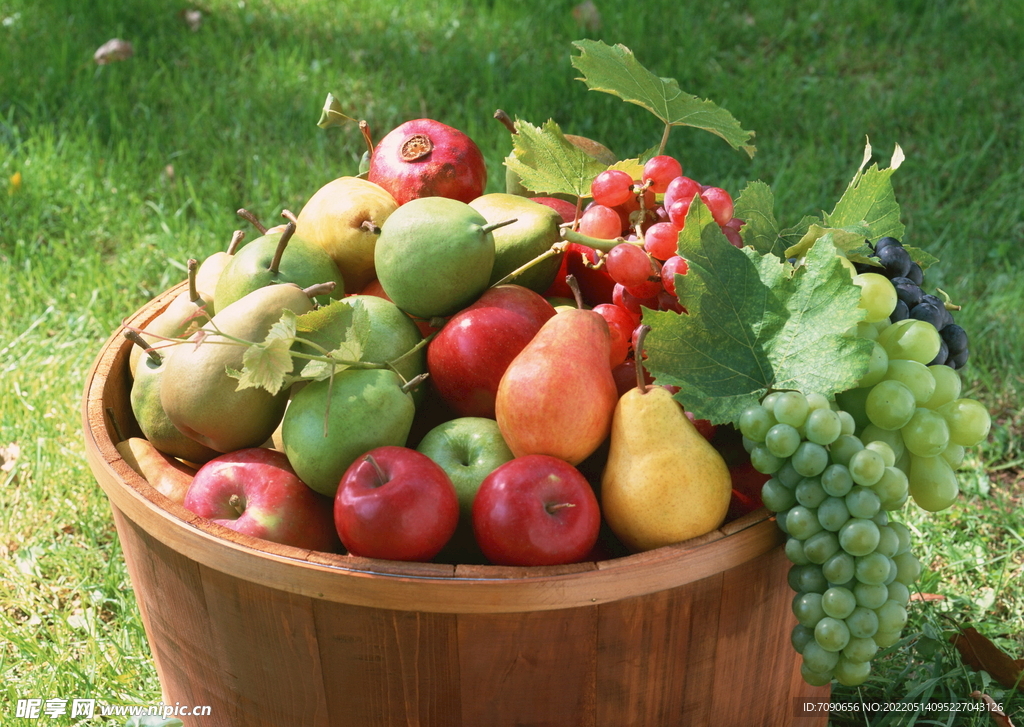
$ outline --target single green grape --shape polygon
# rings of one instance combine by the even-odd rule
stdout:
[[[862,684],[866,681],[870,674],[871,665],[869,661],[860,662],[851,660],[846,658],[840,658],[833,672],[835,679],[844,686],[851,687],[858,686]]]
[[[774,456],[781,458],[789,458],[795,453],[802,440],[801,435],[794,426],[784,423],[779,423],[772,427],[765,436],[764,445]]]
[[[870,518],[873,523],[880,528],[888,525],[889,523],[888,513],[883,510],[879,510],[877,513]]]
[[[883,605],[888,599],[888,588],[883,584],[867,584],[858,582],[854,587],[853,591],[858,605],[870,609],[877,609]]]
[[[890,559],[882,553],[876,551],[867,555],[856,558],[855,571],[855,578],[862,583],[873,585],[884,584],[890,574]]]
[[[792,456],[791,461],[795,470],[805,477],[815,477],[823,472],[829,463],[829,452],[822,446],[809,441],[803,441]]]
[[[808,508],[817,508],[828,496],[817,477],[810,477],[808,478],[803,478],[794,491],[796,499],[800,504]]]
[[[898,555],[909,552],[912,542],[912,538],[908,527],[902,523],[897,521],[893,521],[888,524],[889,528],[896,533],[899,543],[896,553]]]
[[[850,615],[845,620],[852,637],[857,638],[872,638],[878,629],[878,617],[874,610],[863,606],[858,605]]]
[[[823,673],[830,672],[839,661],[839,652],[827,651],[812,640],[805,647],[801,654],[803,658],[803,664],[809,669],[815,672]]]
[[[909,493],[909,484],[907,476],[903,471],[895,467],[886,467],[882,477],[872,488],[879,498],[881,507],[885,510],[895,510],[902,506],[907,500]]]
[[[826,615],[836,619],[844,619],[851,615],[857,605],[854,594],[848,589],[844,587],[831,587],[822,595],[820,605]]]
[[[829,450],[831,460],[833,463],[841,465],[848,469],[849,462],[855,453],[863,449],[864,445],[859,438],[853,435],[849,435],[843,434],[832,443]]]
[[[885,467],[894,466],[896,461],[896,455],[890,445],[883,441],[876,440],[865,442],[865,449],[873,451],[879,454],[882,458]],[[862,442],[864,441],[862,437]]]
[[[788,572],[788,580],[791,590],[798,592],[815,593],[822,594],[829,586],[824,577],[820,566],[812,564],[799,566],[793,565]]]
[[[791,462],[787,460],[779,470],[773,475],[785,486],[793,490],[798,485],[803,478],[792,466]]]
[[[900,553],[893,557],[897,570],[895,581],[903,584],[909,587],[919,578],[922,568],[920,561],[909,551],[908,552]]]
[[[927,408],[935,410],[942,406],[959,398],[962,390],[962,382],[957,371],[948,366],[936,366],[928,368],[936,383],[934,393],[924,405]]]
[[[855,518],[870,519],[881,509],[881,501],[878,495],[872,490],[866,487],[860,486],[856,486],[844,498],[845,503],[850,516]]]
[[[879,527],[872,520],[852,517],[842,527],[839,532],[839,539],[841,547],[848,553],[854,556],[863,556],[876,550],[880,537]]]
[[[844,498],[842,497],[829,496],[818,506],[817,515],[819,522],[824,530],[831,532],[838,532],[842,527],[851,517]]]
[[[906,447],[912,454],[921,457],[934,457],[940,455],[946,448],[950,440],[950,430],[944,417],[938,413],[922,407],[918,407],[908,423],[902,427],[900,431]]]
[[[842,654],[846,659],[852,662],[869,662],[878,651],[878,646],[872,638],[852,637],[846,647],[843,649]]]
[[[811,629],[826,615],[822,606],[822,594],[818,593],[808,593],[804,592],[795,594],[792,604],[792,610],[799,624]]]
[[[847,466],[854,483],[861,486],[868,487],[874,484],[881,478],[886,466],[883,456],[876,451],[865,447],[852,455]]]
[[[941,337],[933,325],[924,321],[912,319],[906,319],[911,322],[897,331],[883,342],[884,331],[878,340],[886,350],[890,360],[897,359],[904,359],[917,361],[923,364],[927,364],[935,358],[941,348]]]
[[[841,435],[851,435],[855,434],[857,427],[856,421],[850,413],[845,411],[840,410],[836,413],[839,415],[842,427],[841,431]]]
[[[812,509],[798,505],[789,510],[786,516],[786,525],[790,535],[801,540],[805,540],[816,533],[821,531],[822,527],[818,520],[816,512]]]
[[[894,359],[889,361],[887,370],[882,379],[899,381],[908,387],[912,392],[918,405],[923,406],[934,394],[936,387],[936,380],[931,372],[930,367],[918,361],[903,359]]]
[[[947,462],[953,470],[958,469],[962,464],[965,458],[965,446],[950,442],[941,455]]]
[[[906,607],[910,599],[910,590],[906,585],[898,581],[894,581],[887,585],[889,600],[892,600]]]
[[[804,551],[804,546],[803,541],[792,537],[788,537],[785,546],[785,553],[790,562],[796,565],[806,565],[811,562],[807,557]]]
[[[986,408],[978,401],[965,398],[960,398],[941,406],[937,411],[945,418],[949,428],[950,439],[953,443],[968,447],[978,444],[986,438],[990,430],[991,424],[991,418]]]
[[[839,652],[846,646],[850,638],[850,631],[843,620],[826,616],[818,621],[814,628],[815,641],[819,646],[827,651]]]
[[[773,512],[778,513],[789,509],[797,504],[796,498],[793,491],[785,486],[778,478],[774,477],[766,481],[762,486],[761,495],[764,506]]]
[[[842,423],[838,414],[830,409],[826,408],[818,408],[811,411],[805,423],[805,431],[807,439],[812,442],[823,446],[828,445],[835,441],[842,434]]]
[[[768,394],[762,399],[761,404],[767,411],[772,412],[772,417],[774,420],[774,405],[779,396],[779,392],[774,392],[769,394]]]
[[[813,627],[807,627],[798,623],[791,631],[791,644],[796,652],[801,653],[804,647],[810,642],[814,641]]]
[[[773,412],[778,422],[788,424],[793,427],[799,427],[804,424],[810,408],[807,399],[802,393],[794,391],[779,392],[778,397],[774,403]]]
[[[835,533],[826,530],[822,530],[809,537],[804,543],[804,553],[807,559],[812,563],[822,565],[834,555],[840,551],[840,546],[838,538]]]
[[[763,442],[768,431],[776,423],[771,413],[763,405],[753,405],[745,409],[742,413],[739,420],[739,428],[742,435],[755,442]]]
[[[913,393],[903,383],[892,380],[883,380],[871,389],[865,401],[865,408],[866,414],[871,423],[882,429],[893,430],[902,428],[914,414],[916,407],[916,400]]]
[[[820,477],[820,481],[823,488],[829,496],[841,497],[847,494],[853,486],[853,481],[848,469],[845,465],[839,464],[830,464],[822,473]]]
[[[866,446],[874,442],[880,442],[885,443],[893,454],[894,458],[894,462],[886,466],[894,466],[896,461],[901,457],[905,449],[901,434],[899,429],[891,430],[886,430],[869,423],[860,433],[860,439]]]
[[[855,574],[855,558],[847,553],[841,551],[836,553],[821,566],[822,573],[829,583],[846,583],[852,580]]]
[[[818,392],[811,392],[806,394],[806,398],[810,411],[813,411],[819,409],[830,409],[830,403],[827,397]]]
[[[902,636],[902,630],[892,631],[883,631],[879,630],[873,637],[879,648],[887,648],[896,644]]]
[[[879,527],[880,539],[875,552],[890,558],[894,557],[897,553],[900,547],[899,538],[895,530],[891,524]]]
[[[833,676],[833,672],[817,672],[808,668],[807,665],[802,663],[801,666],[801,677],[808,685],[818,687],[825,686],[831,683]]]
[[[900,604],[893,600],[887,600],[879,607],[875,609],[878,616],[880,631],[901,631],[907,623],[907,613],[905,608]]]
[[[779,470],[783,465],[785,460],[772,454],[765,445],[759,443],[750,453],[750,461],[752,466],[759,472],[763,474],[773,474]]]
[[[910,472],[908,476],[909,494],[922,509],[932,512],[937,512],[952,506],[959,494],[959,489],[955,473],[943,457],[920,457],[916,456],[911,459]]]
[[[869,272],[856,275],[853,279],[853,283],[861,288],[860,308],[866,311],[865,321],[869,323],[883,321],[889,318],[897,304],[897,297],[895,289],[891,282],[882,274]]]
[[[886,375],[888,369],[889,363],[888,355],[883,347],[875,340],[873,346],[870,356],[867,371],[857,383],[857,388],[865,388],[873,386],[883,379]]]

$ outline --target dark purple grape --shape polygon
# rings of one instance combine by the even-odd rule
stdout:
[[[887,277],[891,278],[898,277],[904,277],[910,272],[910,267],[913,263],[908,252],[900,245],[889,244],[885,247],[881,248],[877,253],[879,260],[885,268]]]
[[[953,357],[952,355],[948,360],[946,364],[955,369],[960,369],[965,365],[968,359],[969,353],[968,349],[965,349]]]
[[[920,287],[907,277],[895,277],[890,280],[895,289],[899,300],[905,302],[908,307],[912,307],[921,301],[923,293]]]
[[[929,366],[946,364],[949,357],[949,351],[945,342],[946,341],[940,341],[940,348],[934,359],[928,364]]]
[[[940,335],[943,341],[948,347],[950,354],[954,356],[967,348],[968,342],[967,335],[962,327],[954,323],[944,326],[940,331]]]
[[[902,243],[898,240],[890,236],[886,236],[880,238],[875,244],[875,250],[880,253],[885,248],[891,246],[902,247]]]
[[[923,271],[918,263],[914,262],[911,265],[909,270],[906,275],[906,276],[919,286],[923,284],[924,276]]]
[[[905,319],[909,317],[909,306],[902,300],[898,300],[890,317],[890,323],[894,323]]]
[[[943,307],[939,307],[923,300],[922,302],[910,309],[909,316],[911,318],[927,322],[934,326],[936,329],[941,330],[945,323],[945,314],[947,313]]]
[[[951,313],[946,309],[945,304],[941,299],[934,295],[926,294],[922,296],[921,302],[936,307],[942,312],[941,325],[936,325],[936,328],[940,330],[946,326],[953,323],[953,318]]]
[[[867,272],[883,273],[884,269],[867,263],[853,262],[855,270],[858,274],[869,273]]]

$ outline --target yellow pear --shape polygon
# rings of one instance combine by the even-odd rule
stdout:
[[[357,177],[341,177],[323,185],[307,202],[296,219],[296,236],[321,245],[341,271],[347,291],[358,292],[376,277],[374,270],[374,251],[381,226],[398,206],[391,194],[378,185]]]
[[[610,450],[601,485],[601,505],[607,523],[618,538],[632,551],[645,551],[705,534],[719,527],[726,517],[731,495],[731,477],[724,459],[695,428],[668,390],[657,386],[630,389],[620,398],[614,413],[610,438]]]

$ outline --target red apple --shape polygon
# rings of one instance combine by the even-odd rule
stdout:
[[[576,217],[576,204],[556,197],[546,197],[542,196],[530,198],[534,201],[549,207],[559,213],[562,218],[563,224],[572,223]]]
[[[495,396],[502,376],[510,363],[534,336],[544,323],[556,314],[553,306],[538,293],[518,285],[502,285],[488,290],[475,302],[452,317],[430,343],[427,350],[427,363],[431,382],[446,403],[461,416],[495,418]]]
[[[356,460],[343,475],[334,502],[334,523],[342,542],[352,555],[406,561],[428,561],[438,553],[454,534],[459,517],[459,506],[455,489],[446,472],[426,455],[408,447],[386,446],[373,449]]]
[[[512,460],[496,468],[481,484],[473,504],[472,515],[474,533],[478,544],[488,560],[495,564],[520,566],[553,565],[578,562],[591,552],[598,538],[600,526],[600,509],[595,495],[585,477],[574,467],[563,460],[547,455],[526,455]]]
[[[589,266],[597,263],[599,259],[598,253],[592,248],[576,243],[569,243],[562,259],[562,265],[552,284],[544,294],[544,297],[573,297],[573,291],[566,282],[566,276],[571,273],[576,280],[585,304],[591,307],[598,304],[612,302],[612,293],[615,283],[608,274],[604,266],[598,269]]]
[[[340,550],[340,544],[334,526],[330,499],[315,492],[297,477],[284,453],[266,448],[248,448],[220,455],[204,464],[195,475],[183,502],[184,508],[238,532],[282,544],[328,552]]]

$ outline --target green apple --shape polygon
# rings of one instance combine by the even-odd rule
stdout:
[[[472,504],[481,483],[492,471],[514,457],[503,437],[495,420],[481,417],[459,417],[440,424],[429,431],[420,442],[417,449],[438,464],[447,473],[455,488],[459,504],[459,524],[449,550],[461,563],[473,560],[472,554],[478,553],[472,531]]]

